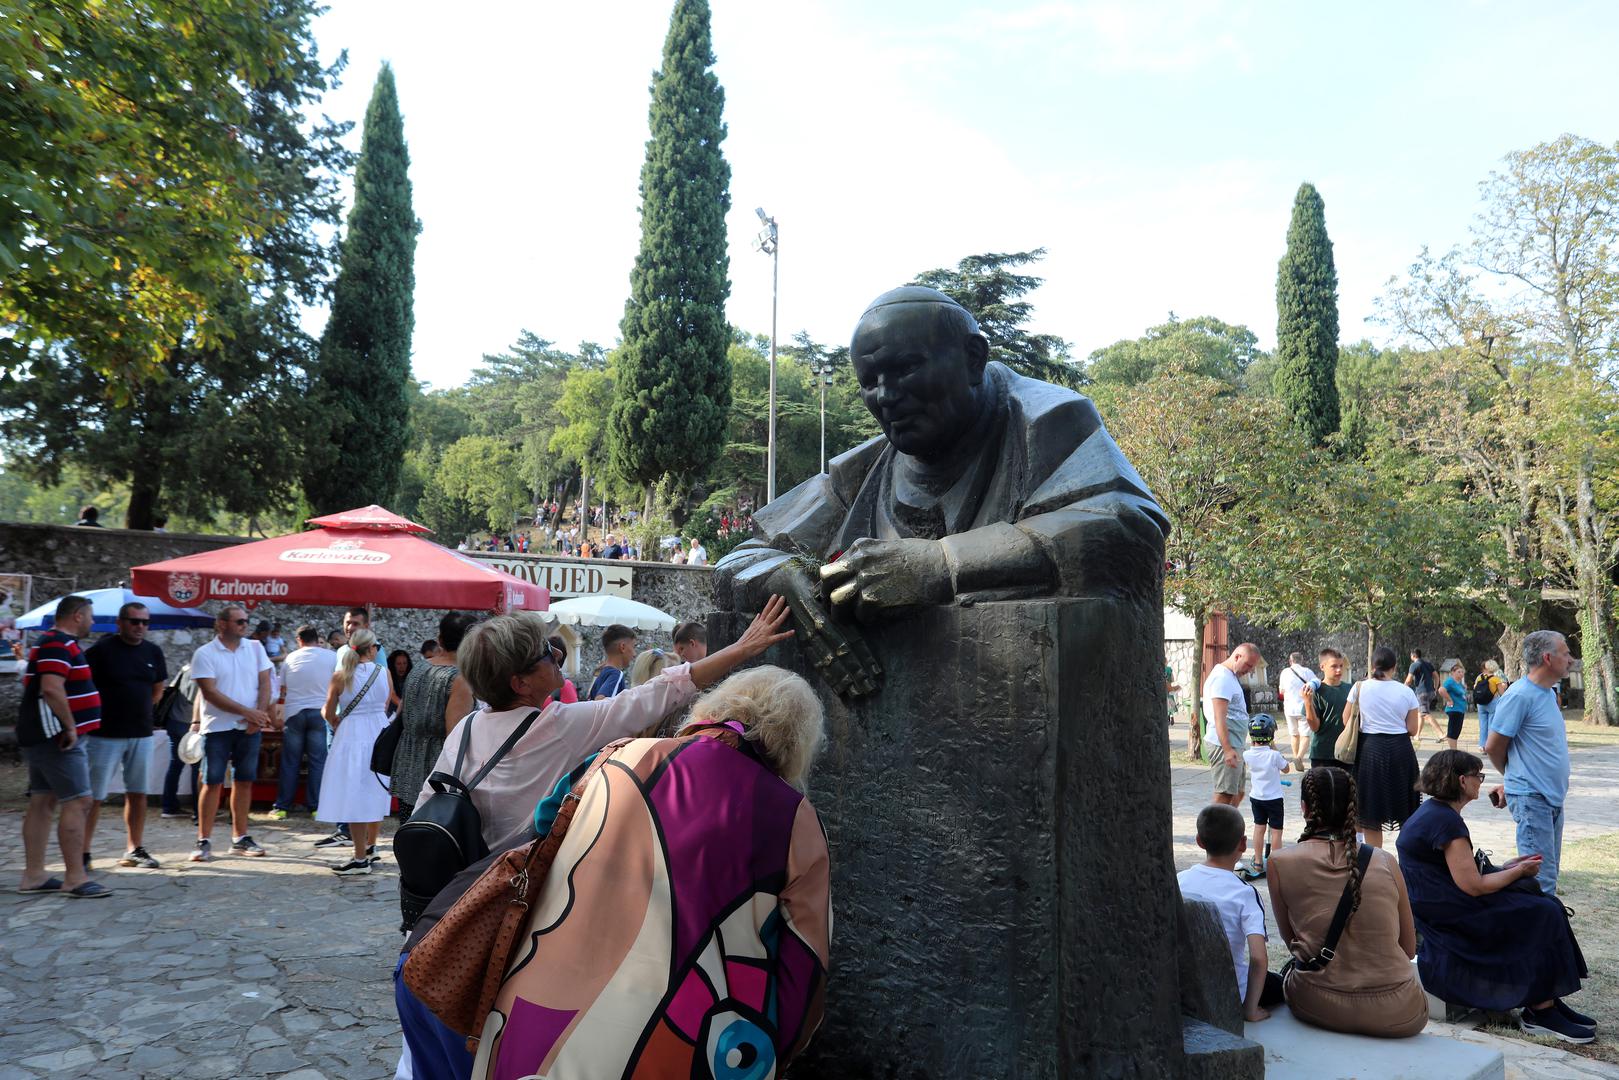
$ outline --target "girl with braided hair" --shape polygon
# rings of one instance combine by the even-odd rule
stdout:
[[[1359,874],[1358,814],[1356,783],[1347,772],[1334,766],[1308,769],[1301,781],[1301,803],[1306,825],[1296,845],[1273,854],[1267,883],[1278,928],[1294,957],[1303,962],[1320,955],[1339,903],[1347,889],[1352,899],[1352,911],[1332,957],[1315,971],[1293,966],[1285,975],[1284,991],[1288,1007],[1301,1021],[1331,1030],[1380,1037],[1406,1037],[1420,1033],[1428,1020],[1426,1000],[1410,961],[1416,954],[1415,925],[1399,867],[1392,855],[1374,848],[1364,878]]]

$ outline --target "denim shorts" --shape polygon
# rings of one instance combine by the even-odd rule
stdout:
[[[204,733],[205,769],[203,783],[209,785],[219,785],[224,783],[227,763],[231,766],[235,781],[249,783],[256,779],[262,732],[249,733],[239,729]]]
[[[149,792],[148,775],[153,737],[129,738],[115,738],[92,735],[84,740],[88,754],[92,796],[98,803],[106,798],[114,775],[121,767],[125,793],[143,795]]]
[[[52,740],[40,745],[20,748],[28,767],[29,775],[28,791],[30,795],[54,795],[60,803],[91,795],[91,790],[88,757],[85,745],[88,736],[79,738],[71,749],[63,751]]]

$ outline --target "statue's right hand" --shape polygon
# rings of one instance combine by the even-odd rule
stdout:
[[[821,604],[817,587],[810,572],[795,559],[781,565],[770,577],[769,590],[785,599],[792,613],[797,638],[806,651],[811,663],[839,696],[862,696],[876,692],[882,669],[857,629],[834,621]]]

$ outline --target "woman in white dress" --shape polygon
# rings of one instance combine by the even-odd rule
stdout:
[[[387,815],[391,801],[388,779],[370,771],[370,759],[374,743],[387,724],[388,676],[378,661],[378,646],[373,632],[359,628],[340,651],[321,714],[334,730],[315,817],[322,822],[349,824],[354,847],[354,857],[331,868],[339,875],[370,874],[374,847],[381,820]]]

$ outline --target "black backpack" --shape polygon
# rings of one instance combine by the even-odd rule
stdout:
[[[1473,697],[1476,705],[1486,705],[1493,701],[1494,695],[1491,689],[1490,677],[1488,673],[1483,673],[1476,678],[1473,688]]]
[[[541,712],[537,709],[524,718],[480,770],[464,783],[458,778],[470,744],[471,727],[475,713],[462,720],[463,733],[452,773],[434,772],[427,779],[434,793],[414,808],[410,818],[397,829],[392,845],[399,870],[403,929],[407,932],[428,904],[458,873],[489,854],[481,832],[481,816],[469,795],[527,731]]]

